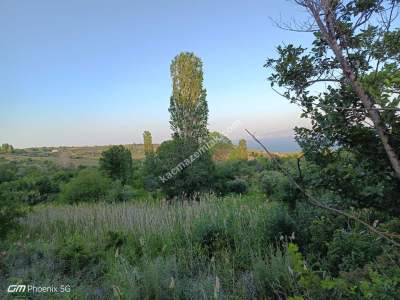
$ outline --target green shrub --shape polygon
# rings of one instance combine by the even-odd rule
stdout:
[[[359,285],[360,290],[362,295],[364,299],[371,300],[393,300],[398,299],[399,295],[400,287],[400,269],[398,266],[390,276],[386,276],[379,273],[371,270],[369,274],[370,281],[362,281]]]
[[[88,202],[94,202],[98,201],[103,200],[107,193],[111,184],[111,182],[108,178],[104,177],[101,173],[94,169],[85,169],[77,173],[79,174],[68,183],[62,186],[60,197],[63,201],[67,203]]]
[[[234,249],[235,246],[234,241],[230,234],[221,226],[217,224],[203,221],[204,222],[200,222],[195,228],[194,233],[194,239],[195,243],[199,245],[204,252],[206,256],[210,258],[216,254],[217,252],[225,249],[230,250]]]
[[[274,243],[279,240],[282,240],[282,238],[288,237],[297,231],[295,223],[293,219],[289,214],[287,209],[285,205],[281,204],[277,204],[272,206],[267,212],[264,223],[262,223],[264,234],[266,240],[266,244],[270,243]]]
[[[19,218],[25,215],[26,211],[23,204],[21,200],[21,193],[12,190],[12,185],[8,183],[0,184],[0,238],[2,239],[6,237],[9,233],[18,229],[19,227]]]
[[[240,160],[231,161],[221,162],[216,165],[215,175],[215,179],[213,184],[215,192],[220,195],[226,195],[230,193],[245,193],[248,191],[249,187],[250,178],[254,176],[254,171],[248,166],[251,162]]]
[[[131,186],[127,185],[122,185],[122,183],[118,180],[111,183],[111,187],[110,188],[105,196],[104,200],[108,202],[122,202],[126,201],[131,200],[136,196],[136,194],[134,190]]]
[[[105,242],[105,248],[106,250],[110,249],[114,249],[114,250],[122,247],[123,244],[126,244],[128,237],[126,233],[125,232],[117,231],[108,231],[106,235]]]
[[[22,192],[22,200],[26,203],[30,205],[34,205],[43,202],[54,199],[56,195],[59,191],[59,186],[57,182],[47,175],[41,175],[33,174],[22,178],[15,182],[16,189]]]
[[[17,179],[17,167],[16,163],[12,162],[9,162],[5,163],[1,163],[0,166],[0,184],[4,182],[12,181]]]
[[[247,193],[248,189],[248,184],[245,180],[237,178],[238,179],[231,180],[226,183],[227,187],[227,190],[231,193],[243,194]]]
[[[261,183],[263,192],[267,195],[270,196],[274,194],[275,193],[280,192],[281,188],[286,184],[286,179],[282,173],[277,171],[264,171],[262,175]]]
[[[382,241],[377,240],[377,238],[366,232],[350,232],[343,230],[337,230],[334,235],[332,241],[329,243],[328,248],[327,259],[329,267],[333,274],[337,274],[341,271],[349,271],[359,267],[363,267],[366,263],[370,262],[382,253]]]
[[[91,273],[95,277],[101,276],[104,272],[104,265],[101,254],[97,247],[92,246],[88,240],[78,235],[73,235],[58,243],[55,249],[55,254],[58,266],[64,274],[73,275],[79,272],[80,274],[85,273]]]

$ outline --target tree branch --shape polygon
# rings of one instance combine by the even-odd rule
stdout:
[[[281,164],[272,154],[266,147],[263,143],[258,140],[251,132],[246,129],[244,130],[260,145],[270,158],[276,165],[283,174],[290,180],[293,185],[303,193],[308,201],[312,205],[339,215],[341,215],[353,220],[363,225],[371,232],[379,236],[387,241],[396,247],[400,247],[400,243],[393,240],[392,237],[399,238],[400,236],[396,234],[387,232],[382,232],[377,229],[366,222],[353,215],[349,213],[336,208],[331,207],[324,204],[318,200],[311,194],[301,187],[292,176],[288,170],[284,168]]]

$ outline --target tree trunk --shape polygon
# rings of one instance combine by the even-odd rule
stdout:
[[[400,180],[400,159],[391,145],[390,145],[386,127],[384,123],[382,123],[381,117],[379,111],[373,108],[373,102],[358,80],[355,73],[347,59],[343,54],[343,48],[337,43],[335,28],[334,29],[335,19],[331,12],[330,0],[321,0],[321,7],[316,6],[315,2],[306,0],[305,4],[311,12],[324,38],[331,48],[343,71],[344,75],[363,104],[369,115],[372,121],[385,150],[389,160],[397,178]],[[324,11],[326,25],[322,21],[319,12],[321,9]]]

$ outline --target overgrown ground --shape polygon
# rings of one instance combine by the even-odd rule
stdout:
[[[261,157],[256,159],[220,161],[216,163],[212,181],[214,194],[201,193],[196,202],[183,196],[166,200],[161,189],[147,184],[151,169],[146,169],[146,161],[134,161],[129,179],[126,184],[111,178],[99,167],[85,166],[74,168],[63,168],[49,161],[26,160],[14,161],[0,160],[0,236],[4,237],[0,243],[0,299],[26,298],[33,299],[289,299],[398,299],[400,288],[400,257],[398,248],[370,231],[358,222],[313,207],[278,168],[276,162]],[[366,176],[352,156],[346,153],[338,153],[337,159],[322,172],[316,165],[295,156],[280,158],[278,162],[322,203],[339,208],[388,234],[397,242],[400,231],[400,220],[396,214],[395,205],[382,208],[381,204],[395,198],[396,191],[384,180],[373,182],[374,174],[368,172],[369,184],[365,184]],[[7,293],[7,288],[13,284],[71,288],[69,293]]]
[[[351,243],[341,250],[342,244],[326,241],[327,245],[323,245],[324,234],[328,235],[328,229],[316,229],[328,219],[321,212],[304,205],[298,206],[296,214],[289,214],[284,205],[254,196],[233,196],[220,199],[210,195],[198,202],[169,204],[164,202],[107,204],[103,203],[55,206],[51,205],[36,206],[22,221],[22,230],[10,239],[1,257],[1,272],[0,287],[2,292],[12,283],[60,286],[69,285],[72,292],[64,293],[35,295],[35,299],[258,299],[363,299],[396,299],[400,280],[399,268],[392,270],[390,276],[379,270],[386,264],[394,264],[382,258],[381,266],[377,268],[375,264],[357,269],[357,265],[361,261],[367,264],[383,254],[380,246],[383,242],[347,220],[347,233],[338,229],[337,234],[341,243]],[[311,254],[313,248],[326,248],[332,252],[327,260],[310,256],[305,261],[298,248],[305,249]],[[348,274],[335,275],[327,270],[340,263],[343,270],[347,268]],[[362,248],[349,250],[354,243]],[[11,294],[3,294],[2,298],[11,299]],[[390,246],[385,251],[390,254]]]

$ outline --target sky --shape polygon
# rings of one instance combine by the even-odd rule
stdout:
[[[143,130],[150,130],[156,143],[170,138],[168,105],[171,92],[171,81],[169,71],[171,60],[182,51],[192,51],[203,60],[204,81],[209,108],[209,129],[226,133],[232,124],[241,124],[227,134],[234,141],[243,138],[249,139],[243,129],[247,128],[263,139],[275,144],[276,151],[293,150],[293,127],[306,125],[307,121],[299,118],[300,109],[272,91],[267,80],[268,71],[262,66],[268,57],[276,57],[276,47],[281,43],[309,44],[312,37],[308,34],[285,31],[276,27],[271,20],[304,19],[303,10],[286,0],[204,0],[200,1],[168,0],[34,0],[0,0],[0,143],[9,143],[18,148],[36,146],[67,146],[142,143]]]

